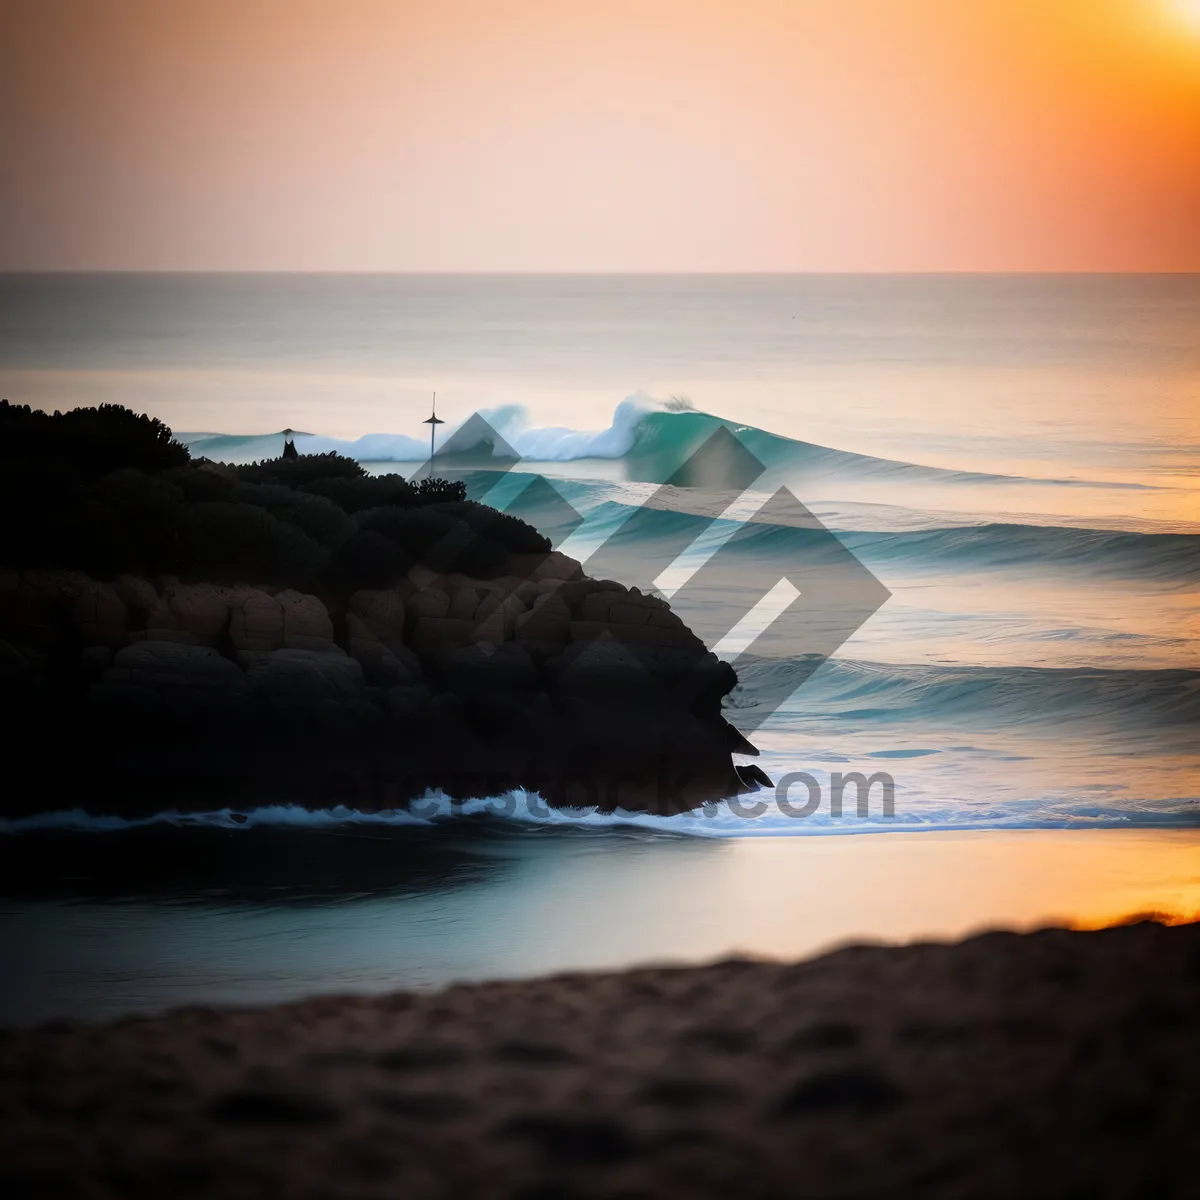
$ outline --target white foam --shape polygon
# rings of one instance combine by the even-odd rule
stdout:
[[[663,406],[643,393],[636,393],[617,406],[610,426],[601,430],[580,430],[567,427],[530,428],[527,413],[520,405],[481,410],[480,415],[522,458],[543,462],[563,462],[593,458],[616,459],[630,452],[635,442],[638,423],[644,414]],[[428,442],[423,437],[383,432],[366,434],[356,439],[341,439],[317,434],[297,433],[294,439],[298,451],[305,454],[336,452],[363,462],[422,463],[428,457]],[[278,455],[283,449],[283,433],[243,436],[208,433],[181,433],[177,437],[197,454],[239,462]],[[443,429],[443,443],[462,425],[450,422]]]

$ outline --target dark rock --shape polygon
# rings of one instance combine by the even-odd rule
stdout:
[[[737,777],[746,790],[755,791],[764,788],[773,788],[775,785],[768,775],[755,764],[739,764],[734,767]]]
[[[740,754],[757,757],[761,752],[738,730],[729,722],[725,720],[726,741],[731,753]]]
[[[510,642],[499,646],[485,642],[440,653],[431,658],[431,668],[440,686],[460,696],[478,692],[535,690],[539,684],[538,676],[528,652],[520,646]]]

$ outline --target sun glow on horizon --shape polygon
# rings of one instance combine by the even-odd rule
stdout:
[[[1200,0],[1171,0],[1171,7],[1181,20],[1191,28],[1196,34],[1200,35]]]
[[[61,0],[56,4],[0,4],[0,158],[20,171],[21,187],[0,188],[0,268],[104,270],[527,271],[1099,271],[1200,269],[1196,130],[1200,125],[1200,0],[669,0],[571,4],[551,0],[236,0],[165,4],[160,0]]]

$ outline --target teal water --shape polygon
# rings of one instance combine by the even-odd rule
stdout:
[[[640,534],[650,561],[681,514],[701,512],[698,537],[662,560],[657,584],[693,624],[753,608],[763,575],[783,577],[812,548],[803,529],[752,522],[772,491],[787,486],[892,593],[887,603],[753,733],[772,778],[806,771],[822,790],[817,811],[798,819],[768,796],[761,812],[727,807],[672,820],[547,813],[527,797],[495,798],[519,841],[489,848],[486,890],[424,891],[418,900],[325,900],[287,918],[269,986],[241,949],[239,922],[258,920],[150,896],[113,909],[110,896],[15,897],[5,919],[65,947],[130,1008],[146,1002],[134,947],[178,945],[188,968],[162,997],[299,995],[320,972],[351,987],[624,962],[656,955],[717,953],[735,943],[730,930],[702,944],[670,925],[646,943],[632,917],[615,930],[598,920],[553,937],[546,922],[526,921],[516,942],[477,914],[520,906],[522,881],[575,864],[590,882],[595,912],[614,911],[630,864],[652,863],[632,891],[652,903],[648,880],[684,861],[678,903],[691,912],[741,903],[708,867],[725,843],[859,832],[1070,830],[1195,830],[1200,822],[1200,287],[1197,277],[754,278],[0,276],[0,394],[48,408],[116,400],[161,416],[202,454],[237,461],[278,453],[284,427],[302,430],[301,450],[342,449],[381,471],[414,469],[425,445],[422,421],[435,387],[447,432],[479,410],[522,458],[491,499],[519,510],[524,484],[540,473],[584,519],[561,547],[585,561],[720,424],[767,468],[750,490],[723,503],[680,489]],[[752,722],[764,693],[799,672],[796,662],[739,657],[725,648],[742,679],[728,703],[730,721]],[[830,810],[831,774],[888,772],[895,784],[895,813]],[[205,818],[230,838],[246,827],[372,830],[353,815],[276,811]],[[49,826],[108,845],[94,814],[5,828],[12,839],[44,837]],[[350,912],[391,931],[386,938],[344,943]],[[435,802],[426,818],[389,818],[388,833],[458,819]],[[724,573],[699,571],[750,520]],[[853,929],[822,925],[826,938],[872,930],[869,904]],[[23,974],[32,993],[61,969]],[[874,921],[884,929],[891,898],[879,893]],[[511,848],[561,827],[569,838]],[[336,966],[351,943],[362,949],[353,969]],[[770,606],[755,613],[748,637],[772,621]],[[103,945],[133,953],[122,966]],[[161,826],[186,833],[168,812]]]

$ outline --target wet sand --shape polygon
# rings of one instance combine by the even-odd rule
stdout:
[[[530,981],[455,986],[433,994],[321,999],[256,1009],[188,1008],[156,1018],[15,1032],[0,1039],[0,1184],[7,1196],[433,1197],[698,1196],[1169,1197],[1191,1195],[1200,1167],[1200,927],[1142,924],[1094,932],[991,933],[954,945],[852,947],[797,965],[733,960],[705,967],[554,976]]]

